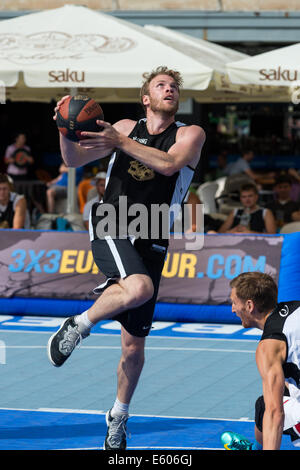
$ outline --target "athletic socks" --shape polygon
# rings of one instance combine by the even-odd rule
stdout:
[[[128,414],[129,408],[129,404],[126,404],[122,403],[116,398],[115,402],[112,409],[110,411],[111,416],[114,417],[117,415],[126,414]]]
[[[88,310],[87,310],[82,313],[82,314],[75,316],[74,320],[75,322],[78,326],[78,330],[80,334],[84,336],[88,334],[93,326],[94,326],[94,323],[91,322],[88,317]]]

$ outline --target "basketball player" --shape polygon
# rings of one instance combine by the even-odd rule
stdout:
[[[116,233],[104,233],[99,228],[104,219],[99,202],[92,207],[89,227],[93,256],[101,272],[106,275],[108,281],[97,290],[103,292],[90,309],[75,317],[68,318],[48,342],[48,353],[50,361],[56,366],[61,366],[71,353],[80,339],[88,336],[92,327],[101,320],[114,318],[121,323],[121,335],[122,353],[117,372],[118,378],[117,395],[113,407],[107,412],[106,419],[108,429],[103,449],[126,449],[126,426],[130,403],[143,367],[145,340],[150,331],[161,274],[169,241],[163,237],[153,240],[150,236],[150,220],[148,237],[136,237],[130,233],[124,235],[124,227],[121,222],[122,212],[120,196],[126,196],[129,210],[136,203],[143,204],[149,216],[153,204],[164,204],[180,203],[185,196],[193,177],[205,139],[205,134],[202,128],[196,125],[187,126],[175,121],[182,79],[180,73],[161,66],[146,76],[141,91],[141,99],[147,118],[136,121],[125,119],[112,124],[102,121],[97,123],[104,128],[101,132],[83,132],[84,139],[77,145],[60,135],[62,156],[67,166],[76,167],[112,154],[107,173],[105,193],[102,202],[114,208],[118,215],[116,219]],[[131,220],[128,215],[128,228]]]
[[[257,272],[242,273],[230,282],[231,288],[232,311],[241,319],[244,328],[260,328],[263,332],[256,353],[256,363],[262,379],[263,395],[256,400],[255,413],[255,436],[256,442],[250,442],[242,436],[233,432],[225,432],[221,437],[224,447],[229,450],[280,450],[282,434],[290,435],[294,445],[300,446],[300,314],[300,301],[290,301],[277,304],[277,287],[274,281],[269,275]]]

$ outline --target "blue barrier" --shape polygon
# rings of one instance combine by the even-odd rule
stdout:
[[[10,299],[0,299],[1,314],[12,315],[20,315],[24,316],[29,315],[65,317],[80,314],[92,305],[93,301],[71,300],[50,299],[36,298],[14,298]],[[157,303],[154,316],[154,321],[197,322],[228,323],[240,323],[239,319],[231,312],[231,306],[227,305],[201,305],[162,303]]]
[[[73,300],[34,298],[13,297],[15,298],[0,298],[0,314],[17,315],[63,316],[62,317],[78,314],[89,308],[93,302],[86,300]],[[163,303],[157,303],[155,310],[154,321],[195,322],[226,323],[235,323],[240,324],[240,320],[232,313],[230,305],[210,305]],[[285,234],[282,246],[279,278],[278,285],[279,290],[278,295],[278,301],[300,300],[300,233]]]

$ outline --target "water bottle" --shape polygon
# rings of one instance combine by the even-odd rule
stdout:
[[[250,211],[249,209],[245,209],[242,214],[240,220],[240,225],[242,225],[248,228],[250,228],[250,220],[251,218]]]

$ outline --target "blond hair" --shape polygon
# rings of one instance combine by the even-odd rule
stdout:
[[[141,88],[140,93],[140,98],[142,103],[143,96],[149,94],[149,85],[150,83],[156,76],[161,75],[167,75],[173,78],[177,85],[179,91],[183,84],[183,79],[180,73],[180,72],[170,69],[166,66],[160,66],[150,72],[147,72],[143,74],[144,81]]]
[[[270,275],[259,272],[247,272],[239,275],[230,281],[230,287],[236,289],[236,294],[239,299],[245,302],[247,300],[252,300],[259,312],[264,313],[274,309],[277,303],[278,289],[274,279]]]

